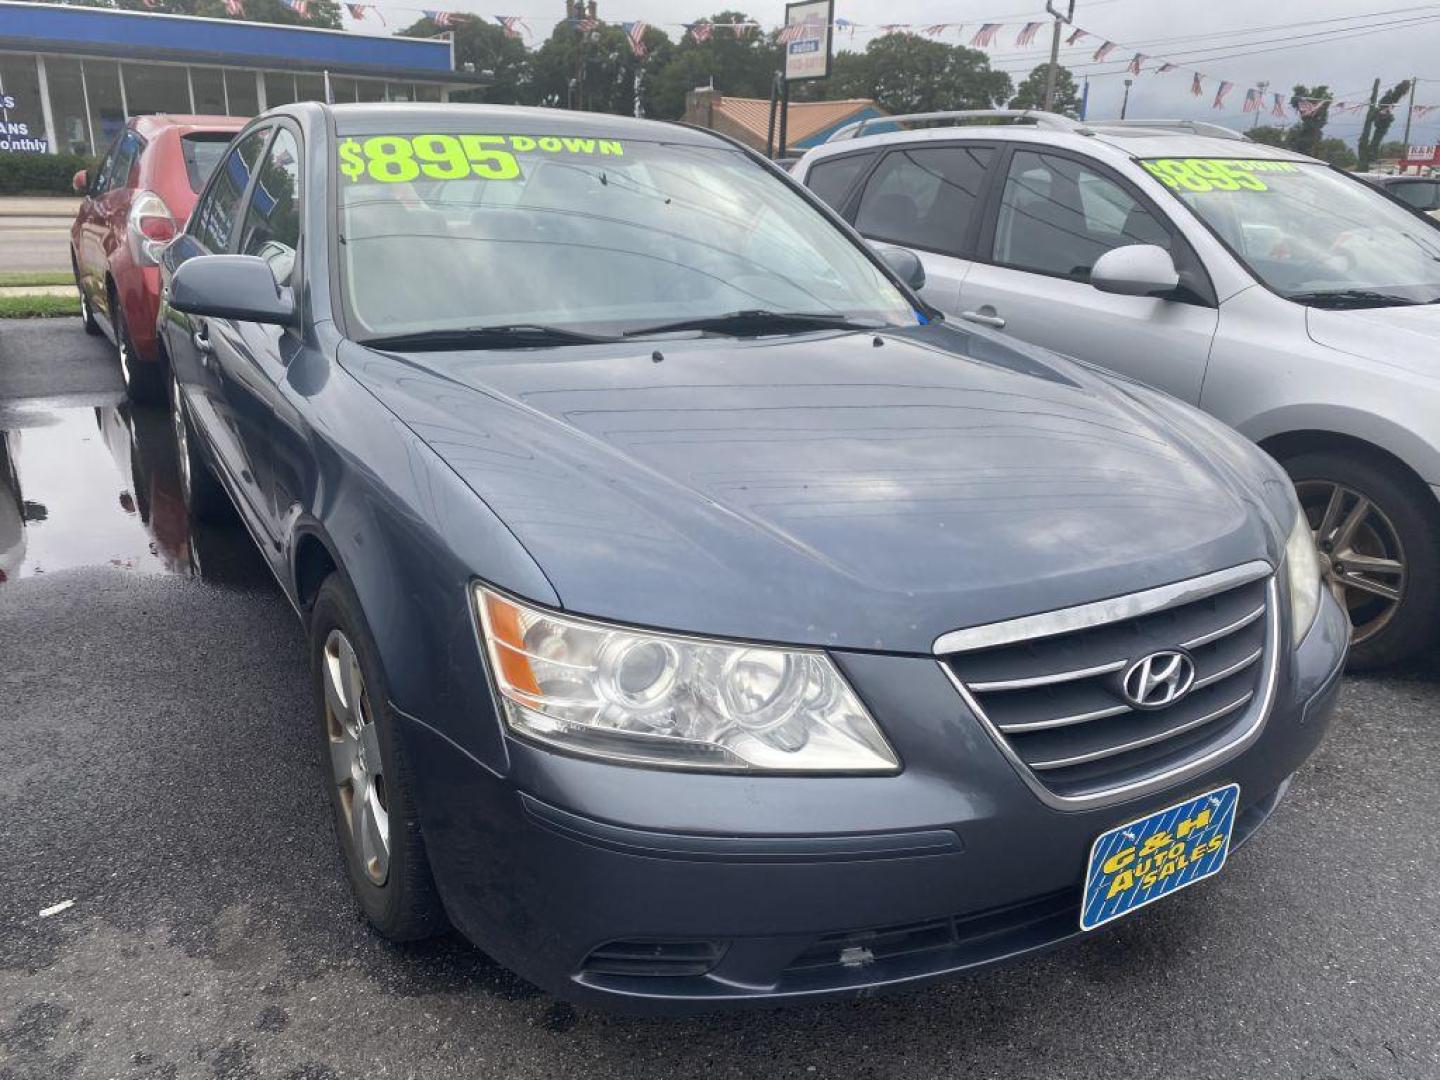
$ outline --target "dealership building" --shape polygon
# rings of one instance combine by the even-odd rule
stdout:
[[[453,92],[484,85],[484,76],[455,69],[451,40],[407,38],[209,18],[0,1],[0,153],[96,153],[102,151],[130,116],[162,112],[246,116],[295,100],[326,100],[343,101],[444,101]]]

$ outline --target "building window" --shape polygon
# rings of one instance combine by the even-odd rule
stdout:
[[[357,79],[332,76],[331,81],[333,100],[337,103],[355,102],[359,100],[358,94]]]
[[[122,97],[117,64],[112,61],[85,60],[82,64],[92,123],[96,153],[101,152],[110,145],[123,127],[127,118]]]
[[[320,75],[311,75],[305,74],[296,76],[297,92],[296,101],[325,101],[324,77]]]
[[[224,85],[224,72],[216,68],[190,67],[189,72],[194,94],[194,105],[196,113],[206,115],[227,115]]]
[[[227,70],[224,74],[229,106],[228,115],[249,118],[259,113],[256,73],[249,70]]]
[[[0,107],[0,152],[40,153],[47,149],[45,125],[35,56],[31,55],[0,54]]]
[[[441,92],[439,86],[431,84],[415,84],[415,100],[419,102],[439,102],[441,99]]]
[[[357,79],[357,100],[361,102],[377,102],[384,101],[386,84],[380,80],[362,79]]]
[[[386,100],[392,102],[406,102],[414,100],[413,86],[409,83],[388,82],[386,86]]]
[[[264,76],[265,84],[266,108],[270,108],[295,102],[297,98],[295,83],[295,77],[289,73],[266,72]]]
[[[126,106],[131,116],[161,113],[188,113],[192,110],[186,68],[182,65],[122,63],[121,67],[124,80]]]
[[[49,90],[57,153],[88,154],[95,152],[90,131],[90,119],[87,111],[80,61],[48,55],[45,59],[47,85]]]

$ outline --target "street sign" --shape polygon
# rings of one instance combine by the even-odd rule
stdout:
[[[787,4],[785,25],[778,36],[785,51],[784,78],[788,82],[822,79],[830,76],[832,48],[833,0],[804,0],[800,2]]]

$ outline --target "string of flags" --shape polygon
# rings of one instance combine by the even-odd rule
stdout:
[[[1371,108],[1368,98],[1356,101],[1327,98],[1292,98],[1280,93],[1267,94],[1255,85],[1245,90],[1242,108],[1247,115],[1265,112],[1278,119],[1287,119],[1292,108],[1301,118],[1311,117],[1323,107],[1343,116]],[[837,16],[828,28],[853,40],[857,30],[877,30],[883,34],[919,34],[938,39],[950,32],[965,41],[966,23],[945,22],[920,25],[907,23],[862,24]],[[693,42],[704,43],[725,32],[741,40],[765,29],[759,21],[741,19],[719,22],[709,20],[659,25],[677,27]],[[1062,42],[1072,49],[1088,39],[1099,42],[1090,54],[1091,63],[1108,62],[1122,45],[1072,24]],[[1215,85],[1212,108],[1223,110],[1236,84],[1191,69],[1191,95],[1203,98],[1209,79]],[[1136,76],[1147,73],[1159,76],[1180,71],[1180,65],[1136,51],[1125,64],[1124,72]],[[432,9],[417,9],[439,29],[452,30],[466,22],[488,20],[472,12]],[[634,56],[643,60],[650,52],[643,38],[653,24],[637,20],[618,23]],[[782,45],[813,36],[826,26],[813,18],[802,23],[792,23],[776,28],[776,41]],[[983,21],[968,39],[969,47],[980,49],[993,48],[1000,42],[1006,24]],[[530,40],[534,34],[522,15],[490,15],[507,37]],[[343,7],[353,21],[368,21],[372,16],[385,25],[381,7],[371,0],[345,1]],[[1013,42],[1015,48],[1033,48],[1047,21],[1031,20],[1020,25]],[[563,19],[583,34],[607,25],[593,16]],[[300,19],[311,18],[313,0],[279,0]],[[1440,109],[1440,104],[1409,105],[1411,120],[1421,120]],[[227,15],[245,18],[245,0],[222,0]],[[1399,104],[1377,104],[1374,109],[1389,116],[1399,115],[1406,106]],[[140,0],[145,8],[158,9],[161,0]]]

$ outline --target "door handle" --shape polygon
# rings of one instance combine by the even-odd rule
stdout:
[[[192,333],[192,341],[195,347],[202,355],[213,353],[213,346],[207,335],[207,327],[203,325]]]
[[[961,311],[961,318],[967,321],[998,329],[1004,328],[1007,322],[1004,318],[992,313],[988,314],[976,311]]]

